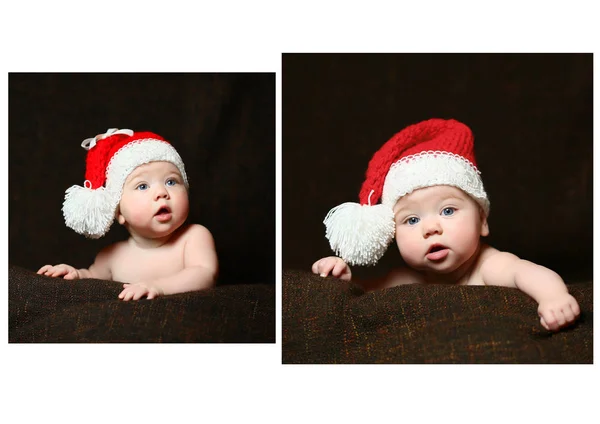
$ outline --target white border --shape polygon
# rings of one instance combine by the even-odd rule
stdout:
[[[204,420],[223,422],[372,422],[393,420],[412,422],[586,422],[597,415],[594,386],[600,381],[597,366],[280,366],[280,345],[97,346],[49,345],[3,345],[2,381],[7,390],[3,411],[6,420],[17,417],[29,423],[57,418],[61,423],[100,422],[173,422]],[[3,62],[9,71],[142,71],[235,72],[280,70],[280,52],[597,52],[597,18],[592,2],[505,1],[501,5],[479,1],[393,2],[372,1],[368,3],[305,1],[301,5],[276,2],[213,2],[191,7],[189,2],[171,1],[169,5],[109,0],[89,6],[59,0],[52,2],[9,2],[2,7]],[[281,178],[280,155],[281,105],[278,99],[278,178]],[[7,321],[1,326],[7,340]],[[280,203],[278,199],[278,231],[280,227]],[[4,137],[8,134],[4,112]],[[278,232],[277,249],[282,250]],[[1,294],[6,305],[6,289]]]

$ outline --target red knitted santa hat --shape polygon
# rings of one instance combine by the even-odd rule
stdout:
[[[117,129],[113,128],[103,134],[84,140],[81,145],[87,151],[85,180],[84,187],[74,185],[66,190],[65,200],[63,204],[63,213],[66,225],[79,233],[91,238],[98,238],[103,236],[110,228],[115,217],[115,213],[121,197],[124,182],[132,171],[139,166],[150,162],[163,161],[173,163],[179,170],[187,188],[188,182],[183,162],[175,149],[159,135],[149,132],[134,132],[128,129]]]
[[[410,126],[397,133],[376,152],[369,163],[364,182],[359,195],[360,205],[355,203],[345,203],[332,209],[325,217],[326,235],[334,252],[348,263],[354,265],[374,265],[384,254],[395,233],[393,209],[398,199],[420,188],[441,185],[450,185],[461,189],[475,199],[487,215],[489,211],[489,202],[475,161],[472,131],[467,126],[455,120],[431,119]]]

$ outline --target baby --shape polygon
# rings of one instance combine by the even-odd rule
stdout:
[[[579,304],[568,292],[566,285],[558,274],[546,268],[483,244],[479,239],[489,234],[487,219],[489,212],[489,202],[475,163],[472,133],[467,126],[454,120],[431,119],[408,127],[392,137],[371,159],[360,194],[361,204],[345,203],[331,210],[325,219],[326,235],[332,248],[339,257],[322,258],[313,264],[312,271],[324,277],[329,275],[349,281],[352,275],[348,265],[373,265],[381,258],[394,237],[402,258],[408,267],[392,272],[381,280],[362,283],[368,291],[406,284],[441,283],[463,285],[491,285],[518,288],[537,301],[541,325],[548,330],[556,331],[574,322],[580,314]],[[381,197],[381,204],[376,204]]]
[[[187,176],[180,156],[172,146],[161,137],[150,132],[135,132],[124,129],[109,129],[107,133],[83,141],[82,145],[87,151],[85,187],[73,186],[67,190],[63,209],[66,225],[89,238],[101,238],[110,228],[115,219],[129,231],[130,239],[109,246],[100,251],[89,269],[77,269],[66,264],[42,266],[37,273],[67,279],[94,278],[124,282],[123,289],[118,297],[124,301],[137,300],[145,296],[150,300],[158,296],[204,289],[215,285],[218,269],[218,262],[212,235],[205,227],[196,224],[184,225],[189,211]]]

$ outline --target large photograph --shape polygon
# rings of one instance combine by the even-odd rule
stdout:
[[[275,343],[275,73],[114,73],[91,74],[10,73],[9,82],[9,342],[176,342]]]
[[[283,147],[282,239],[283,285],[282,293],[283,363],[592,363],[593,184],[593,83],[591,54],[427,54],[284,54],[282,69]]]

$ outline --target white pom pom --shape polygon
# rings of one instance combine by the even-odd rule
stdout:
[[[75,185],[66,190],[65,200],[63,204],[63,213],[66,225],[78,233],[90,238],[98,238],[103,236],[109,229],[114,219],[115,206],[111,195],[103,187],[95,190]]]
[[[393,211],[387,206],[380,204],[372,206],[353,203],[345,203],[330,210],[324,221],[326,228],[326,235],[334,252],[350,265],[374,265],[383,255],[394,236],[395,228]]]

